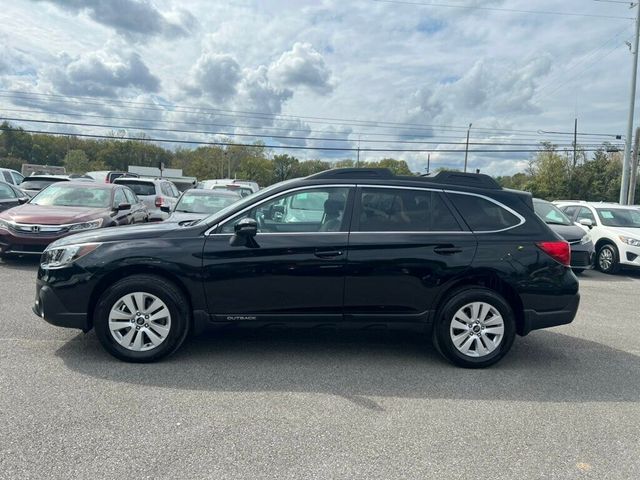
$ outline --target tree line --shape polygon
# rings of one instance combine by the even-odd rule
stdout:
[[[144,140],[121,140],[114,131],[113,138],[103,139],[90,139],[78,137],[28,133],[5,122],[0,125],[0,167],[10,168],[20,171],[22,163],[56,166],[64,166],[68,173],[82,174],[89,171],[104,170],[126,171],[129,165],[156,167],[162,162],[166,168],[180,168],[185,176],[191,176],[199,179],[232,178],[257,181],[262,187],[284,180],[308,175],[336,167],[354,167],[355,161],[348,159],[331,162],[320,160],[302,160],[287,154],[274,155],[260,143],[250,146],[203,146],[196,148],[179,148],[175,150],[166,149]],[[359,162],[359,166],[388,168],[397,174],[408,175],[413,174],[405,161],[388,158],[375,162]]]
[[[353,158],[330,162],[322,160],[301,160],[289,154],[274,155],[260,143],[249,146],[204,146],[193,148],[166,149],[144,140],[123,140],[114,133],[111,139],[88,139],[78,137],[28,133],[5,122],[0,127],[0,167],[11,168],[19,171],[23,163],[64,166],[69,173],[84,173],[97,170],[111,170],[126,171],[129,165],[156,167],[161,162],[168,168],[181,168],[184,175],[202,179],[233,178],[255,181],[264,186],[292,178],[305,176],[332,168],[357,166]],[[538,152],[531,158],[525,171],[511,176],[500,176],[496,179],[504,187],[532,192],[534,196],[550,200],[563,199],[577,199],[593,201],[618,201],[623,155],[605,143],[590,156],[579,147],[574,160],[573,151],[560,151],[553,143],[542,143]],[[360,161],[358,166],[388,168],[396,174],[412,175],[406,161],[387,158],[376,162]],[[640,199],[640,188],[636,188],[636,198]]]

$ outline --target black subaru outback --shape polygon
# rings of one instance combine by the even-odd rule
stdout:
[[[190,333],[197,333],[210,326],[235,325],[372,326],[416,328],[432,336],[435,347],[450,361],[462,367],[486,367],[498,361],[510,350],[516,334],[525,335],[533,330],[572,322],[579,304],[578,282],[570,268],[570,248],[536,216],[529,193],[502,189],[490,176],[444,172],[432,177],[395,176],[385,169],[336,169],[278,184],[258,192],[201,221],[124,227],[77,234],[52,243],[41,257],[34,312],[52,324],[89,331],[93,327],[104,348],[121,360],[150,363],[176,351]]]

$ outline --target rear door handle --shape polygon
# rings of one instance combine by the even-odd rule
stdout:
[[[438,247],[434,247],[434,252],[441,255],[449,255],[463,252],[462,248],[453,246],[440,246]]]
[[[342,256],[344,252],[341,250],[316,250],[314,253],[315,256],[319,258],[334,258]]]

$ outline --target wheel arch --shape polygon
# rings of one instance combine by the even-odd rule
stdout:
[[[597,241],[595,245],[595,251],[598,252],[601,247],[607,244],[613,245],[617,248],[616,242],[613,240],[607,237],[603,237],[598,240]]]
[[[507,301],[514,313],[516,325],[516,331],[519,335],[523,335],[525,330],[525,322],[524,307],[520,296],[514,288],[507,282],[500,278],[499,273],[489,269],[470,272],[466,272],[465,276],[452,281],[437,300],[436,305],[434,322],[438,317],[447,300],[461,291],[476,287],[486,288],[500,294]]]
[[[184,284],[179,278],[166,270],[155,266],[139,264],[141,265],[130,265],[115,269],[110,272],[101,279],[94,288],[89,300],[88,309],[88,324],[93,327],[94,316],[96,307],[99,300],[103,293],[112,285],[118,281],[126,277],[136,275],[150,275],[163,278],[177,287],[183,295],[188,304],[189,310],[189,327],[193,328],[193,300],[188,290]]]

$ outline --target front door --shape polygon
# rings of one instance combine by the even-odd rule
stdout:
[[[302,187],[270,198],[248,208],[222,224],[206,240],[203,253],[204,286],[209,309],[215,320],[226,321],[299,321],[338,320],[342,318],[345,267],[347,255],[348,232],[353,190],[351,186],[319,187]],[[229,243],[235,223],[245,217],[254,218],[258,224],[258,232],[255,238],[258,247],[233,246]]]
[[[475,236],[464,227],[448,205],[442,193],[438,191],[417,188],[372,186],[357,188],[349,246],[345,293],[345,320],[371,320],[378,318],[381,322],[428,320],[437,295],[447,281],[469,268],[476,250]]]

